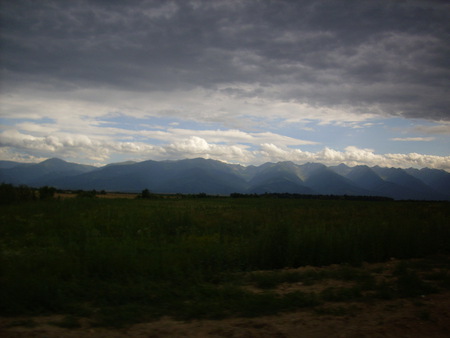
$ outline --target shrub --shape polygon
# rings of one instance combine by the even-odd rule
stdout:
[[[42,200],[52,199],[54,197],[56,190],[54,187],[45,186],[38,189],[39,196],[39,199]]]
[[[10,184],[1,183],[0,188],[0,204],[8,204],[17,202],[30,201],[36,199],[35,192],[33,189],[27,186],[23,185],[16,187]]]

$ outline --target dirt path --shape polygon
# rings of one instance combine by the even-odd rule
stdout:
[[[311,310],[256,318],[238,318],[223,320],[197,320],[186,322],[163,318],[154,322],[138,324],[125,329],[116,330],[104,328],[91,327],[87,319],[81,321],[81,327],[73,329],[62,328],[51,324],[60,321],[63,316],[24,318],[0,318],[0,337],[6,338],[25,337],[53,338],[104,337],[116,338],[127,337],[306,337],[433,337],[450,337],[450,293],[432,295],[415,299],[403,299],[391,301],[378,301],[374,303],[357,303],[331,304],[325,310],[335,314],[320,314]],[[344,309],[345,315],[339,314]]]

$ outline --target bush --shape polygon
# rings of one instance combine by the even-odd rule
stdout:
[[[16,187],[10,184],[6,184],[2,183],[0,186],[0,204],[8,204],[18,202],[28,201],[36,199],[35,192],[33,189],[27,186],[23,185]]]
[[[80,190],[78,191],[77,192],[77,197],[80,198],[95,198],[97,194],[97,192],[96,190],[86,191]]]
[[[39,191],[39,199],[42,200],[52,199],[54,197],[56,190],[54,187],[45,186],[40,188],[39,187],[38,193]]]
[[[137,197],[137,198],[146,199],[156,199],[159,197],[155,194],[151,193],[149,189],[144,189]]]

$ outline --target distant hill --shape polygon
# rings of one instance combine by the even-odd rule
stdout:
[[[7,165],[2,165],[0,168],[0,182],[15,184],[23,184],[31,186],[42,186],[49,185],[57,179],[64,179],[97,169],[96,167],[67,162],[57,158],[52,158],[36,164],[28,164],[20,163],[8,162]]]
[[[246,167],[203,158],[168,161],[153,161],[112,163],[100,168],[68,162],[54,158],[39,163],[26,164],[0,160],[0,182],[18,185],[22,184],[38,187],[47,185],[62,189],[104,190],[109,191],[138,192],[147,189],[155,193],[202,193],[224,195],[235,193],[291,193],[300,194],[382,196],[397,199],[450,200],[450,173],[442,170],[430,169],[406,169],[360,166],[350,167],[344,164],[328,167],[319,163],[308,163],[300,165],[290,162],[266,163],[259,166],[250,166]]]

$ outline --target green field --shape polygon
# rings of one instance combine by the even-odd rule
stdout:
[[[436,287],[419,278],[409,267],[398,266],[396,285],[379,283],[358,268],[365,262],[382,262],[393,258],[400,259],[444,256],[450,254],[450,203],[444,202],[356,201],[261,198],[222,198],[139,199],[114,199],[82,198],[41,200],[0,206],[0,315],[8,316],[62,313],[72,317],[87,316],[100,325],[121,325],[131,322],[150,320],[165,315],[181,318],[221,318],[229,316],[251,316],[318,306],[327,300],[375,297],[401,297],[418,293],[435,292]],[[280,296],[270,291],[271,287],[286,280],[313,280],[317,278],[343,278],[286,273],[278,269],[342,264],[344,278],[353,278],[361,282],[355,290],[330,290],[321,294],[297,292]],[[243,286],[253,283],[268,291],[251,293]],[[444,273],[434,278],[444,286],[449,284],[449,275]]]

